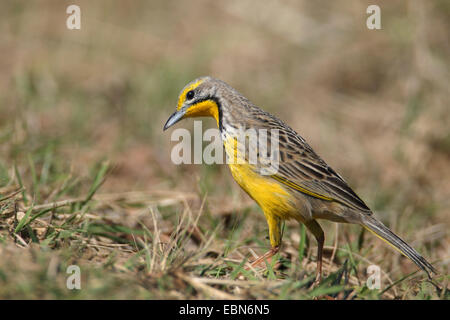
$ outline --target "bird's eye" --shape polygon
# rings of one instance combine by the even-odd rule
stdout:
[[[195,94],[193,90],[192,90],[188,92],[187,92],[186,96],[186,100],[190,100],[193,99]]]

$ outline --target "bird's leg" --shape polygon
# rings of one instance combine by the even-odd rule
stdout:
[[[275,246],[277,247],[273,247],[263,255],[259,257],[254,261],[251,264],[252,267],[256,267],[257,266],[266,260],[269,261],[270,261],[271,256],[272,257],[279,251],[280,247],[281,246]]]
[[[306,221],[305,225],[308,229],[314,236],[316,239],[318,244],[317,259],[316,277],[315,281],[316,285],[322,281],[322,255],[324,243],[324,233],[321,227],[316,220],[312,220],[307,222]]]
[[[270,261],[270,258],[274,256],[279,250],[281,245],[282,236],[281,223],[281,219],[277,216],[269,212],[265,214],[269,229],[269,234],[271,246],[271,249],[263,255],[259,257],[251,263],[251,266],[254,267],[266,260]]]
[[[315,281],[319,284],[322,280],[322,260],[323,244],[324,244],[323,242],[319,242],[318,245],[317,262],[316,273],[316,277]]]

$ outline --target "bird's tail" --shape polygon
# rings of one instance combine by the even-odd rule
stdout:
[[[410,259],[419,267],[426,272],[429,278],[431,279],[430,272],[437,274],[436,269],[427,261],[413,248],[395,234],[383,224],[379,221],[372,217],[368,217],[363,221],[362,226],[364,227],[389,244],[401,253]]]

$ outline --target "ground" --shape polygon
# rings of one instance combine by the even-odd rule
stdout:
[[[66,3],[59,1],[30,2],[18,1],[2,4],[0,49],[0,299],[58,299],[414,299],[448,299],[450,158],[450,117],[448,109],[450,7],[448,1],[381,2],[382,30],[367,30],[365,23],[367,2],[270,1],[263,6],[256,0],[217,2],[102,2],[76,1],[82,12],[81,30],[66,29]],[[255,203],[234,183],[226,165],[174,165],[170,160],[172,129],[162,133],[163,124],[175,108],[178,92],[190,80],[207,74],[226,81],[259,106],[286,121],[345,179],[382,221],[424,255],[439,271],[432,282],[410,261],[358,226],[321,222],[326,234],[323,284],[313,287],[316,259],[316,241],[297,222],[287,221],[280,255],[265,267],[247,271],[248,261],[269,249],[268,232],[264,216]],[[81,267],[81,290],[67,289],[68,269],[71,264]],[[368,266],[381,267],[381,289],[367,288]],[[192,119],[175,126],[192,129]],[[214,121],[206,119],[203,128],[214,127]]]

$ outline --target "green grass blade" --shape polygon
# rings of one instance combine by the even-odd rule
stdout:
[[[25,188],[24,188],[21,176],[16,164],[14,164],[14,168],[15,174],[16,177],[20,187],[22,190],[22,195],[23,201],[25,205],[28,205],[28,201],[26,195]]]
[[[19,222],[15,229],[15,233],[19,233],[23,228],[25,226],[26,222],[28,219],[32,211],[34,204],[31,206],[30,206],[25,215]]]
[[[109,167],[109,162],[107,161],[103,161],[105,162],[102,162],[101,166],[96,175],[90,189],[86,198],[82,203],[83,206],[92,199],[92,198],[96,192],[103,183],[105,181],[105,177],[108,171]]]
[[[302,223],[300,227],[301,229],[301,235],[298,252],[299,256],[299,262],[301,266],[303,260],[306,246],[306,228]]]
[[[34,201],[39,201],[39,183],[37,177],[35,165],[32,157],[29,153],[28,155],[28,161],[29,163],[32,180],[33,190],[33,195],[36,200]]]
[[[248,259],[247,258],[243,259],[241,263],[237,266],[230,275],[231,279],[236,279],[236,277],[242,272],[240,271],[244,269],[243,267],[247,261]]]

